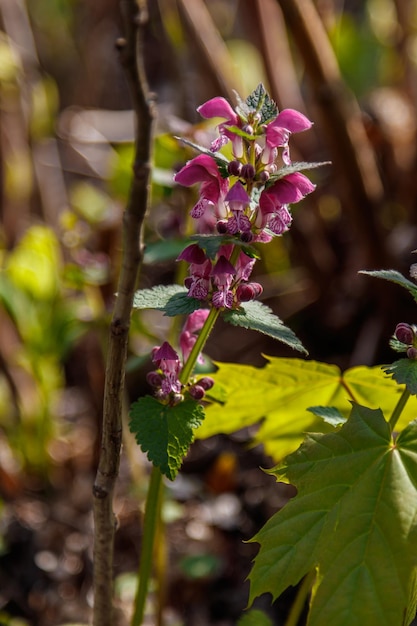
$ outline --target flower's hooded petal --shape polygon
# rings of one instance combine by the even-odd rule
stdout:
[[[216,117],[222,118],[234,124],[236,124],[238,120],[238,116],[237,115],[229,103],[222,97],[216,97],[211,99],[197,108],[197,112],[203,117],[207,119],[211,118]]]
[[[312,127],[312,122],[305,116],[301,113],[293,109],[284,109],[271,124],[275,127],[281,127],[286,129],[292,133],[296,133],[301,132],[308,129]]]
[[[242,210],[250,204],[250,198],[241,182],[237,181],[230,189],[225,197],[225,201],[229,202],[230,208],[233,210]]]
[[[298,172],[296,172],[276,181],[272,186],[267,189],[266,194],[270,199],[274,201],[279,205],[284,205],[298,202],[315,189],[315,185],[304,175]]]
[[[186,165],[174,176],[174,180],[178,183],[184,186],[190,186],[198,182],[210,181],[214,178],[220,179],[220,175],[216,163],[214,159],[208,155],[201,154],[186,163]]]

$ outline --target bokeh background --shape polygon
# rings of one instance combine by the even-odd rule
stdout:
[[[87,623],[91,616],[92,531],[91,492],[97,462],[108,329],[120,263],[121,221],[130,183],[134,121],[127,84],[114,42],[123,35],[122,4],[116,0],[0,0],[0,624],[15,626]],[[388,344],[396,323],[417,321],[411,298],[399,288],[357,274],[360,269],[393,268],[408,276],[417,246],[417,3],[413,0],[158,0],[149,1],[150,22],[145,43],[145,61],[150,88],[157,94],[158,115],[151,209],[145,229],[146,252],[140,279],[142,288],[183,280],[175,259],[190,231],[189,211],[195,191],[173,187],[172,174],[193,154],[172,137],[180,135],[198,143],[210,142],[214,127],[200,120],[195,107],[218,94],[235,103],[235,90],[244,98],[262,81],[280,108],[297,108],[315,122],[312,131],[293,137],[292,160],[333,162],[311,173],[318,190],[295,207],[292,231],[262,250],[255,274],[264,287],[263,299],[300,337],[313,359],[345,367],[386,363],[394,358]],[[247,576],[256,547],[244,543],[293,492],[278,486],[257,468],[271,464],[260,449],[248,450],[248,432],[218,437],[194,445],[178,480],[166,489],[166,538],[160,541],[160,558],[166,573],[163,617],[151,613],[149,625],[234,625],[247,604]],[[120,478],[115,506],[119,521],[115,561],[118,625],[127,625],[140,546],[140,520],[149,467],[126,430]],[[178,324],[151,311],[133,314],[127,377],[126,406],[145,391],[150,349],[178,331]],[[263,365],[263,355],[290,356],[289,350],[267,338],[219,323],[206,349],[213,360]],[[260,601],[277,626],[286,622],[293,591],[270,608],[269,598]]]

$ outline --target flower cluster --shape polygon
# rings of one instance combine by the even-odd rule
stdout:
[[[221,234],[239,235],[243,241],[269,241],[275,235],[280,235],[289,229],[292,219],[288,205],[298,202],[315,189],[315,185],[302,173],[290,170],[291,163],[289,141],[292,134],[309,129],[313,124],[302,114],[289,108],[278,113],[276,106],[271,111],[272,119],[267,123],[263,122],[262,112],[256,108],[238,106],[236,113],[224,98],[216,97],[197,109],[204,118],[222,117],[225,121],[218,126],[219,136],[211,145],[211,154],[201,154],[189,161],[175,176],[175,181],[185,186],[201,183],[199,197],[190,215],[197,220],[200,232],[213,232],[213,227]],[[230,141],[233,158],[226,163],[227,171],[225,176],[215,157],[218,150]],[[286,173],[285,166],[291,171]]]
[[[260,84],[257,89],[244,101],[239,100],[236,110],[222,97],[213,98],[197,109],[203,118],[219,118],[218,135],[209,147],[194,146],[200,154],[188,162],[175,176],[175,182],[187,187],[199,183],[199,197],[190,214],[195,219],[197,235],[194,243],[185,248],[178,258],[189,264],[189,274],[184,282],[188,291],[187,296],[196,300],[198,309],[189,316],[181,333],[179,341],[182,359],[167,341],[152,351],[152,358],[157,370],[148,373],[148,381],[161,401],[176,404],[187,394],[199,401],[214,382],[210,378],[183,380],[191,369],[197,355],[193,348],[211,310],[239,309],[241,305],[259,297],[263,286],[250,280],[257,253],[251,244],[255,242],[265,243],[287,231],[292,223],[290,205],[298,202],[315,189],[315,185],[300,171],[311,164],[291,163],[289,143],[291,135],[308,129],[313,125],[303,114],[291,109],[280,111]]]
[[[180,380],[181,365],[186,362],[197,339],[198,333],[203,326],[209,312],[208,310],[200,309],[189,315],[180,334],[180,347],[182,354],[182,362],[173,347],[166,341],[160,346],[153,348],[151,356],[156,369],[147,374],[147,383],[154,388],[156,397],[163,402],[170,402],[175,405],[183,400],[185,391],[194,399],[201,400],[205,394],[213,385],[213,379],[209,377],[204,377],[197,380],[190,380],[185,386]]]
[[[238,308],[240,303],[257,298],[262,292],[261,284],[248,282],[254,263],[245,246],[253,242],[269,242],[274,236],[281,235],[290,228],[292,220],[289,205],[298,202],[315,189],[315,185],[291,163],[289,141],[292,134],[309,129],[313,124],[302,114],[290,108],[279,112],[261,84],[245,102],[240,101],[235,111],[223,97],[213,98],[197,109],[204,118],[220,118],[225,120],[218,125],[219,134],[210,147],[188,162],[175,176],[175,182],[185,186],[200,184],[198,201],[190,212],[197,223],[197,230],[202,234],[224,236],[227,243],[219,248],[216,255],[209,257],[202,248],[201,241],[186,248],[178,258],[189,263],[189,276],[184,283],[190,296],[217,308]],[[219,150],[229,143],[232,157],[229,161]],[[235,241],[239,241],[240,251],[233,251]]]

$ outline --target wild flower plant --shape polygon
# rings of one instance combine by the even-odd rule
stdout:
[[[252,378],[235,407],[232,397],[224,406],[230,429],[266,418],[258,433],[258,442],[269,443],[273,432],[278,439],[287,436],[298,446],[308,428],[300,427],[300,414],[314,415],[315,432],[307,436],[298,449],[286,450],[272,474],[297,486],[298,495],[268,521],[253,539],[261,545],[250,575],[250,602],[265,592],[277,598],[287,587],[301,582],[300,593],[287,623],[295,624],[310,591],[309,626],[356,624],[360,626],[410,625],[416,613],[417,523],[417,406],[407,400],[417,394],[417,326],[402,322],[397,325],[390,345],[407,356],[383,368],[353,368],[343,374],[334,366],[297,359],[271,359],[261,374],[255,369],[240,374]],[[189,265],[184,285],[159,286],[136,293],[134,305],[137,309],[155,308],[169,316],[186,315],[176,349],[166,341],[152,350],[154,369],[147,377],[154,394],[143,397],[132,405],[130,427],[153,464],[145,515],[139,583],[132,626],[141,625],[152,561],[152,548],[161,493],[161,475],[174,479],[206,411],[201,402],[219,379],[227,384],[239,371],[238,364],[223,364],[213,375],[199,374],[197,366],[209,335],[219,316],[233,325],[256,330],[306,353],[296,336],[259,299],[263,287],[250,279],[261,248],[290,229],[292,221],[291,206],[313,191],[316,186],[301,172],[322,164],[292,162],[289,145],[292,134],[310,129],[311,123],[303,114],[289,109],[280,112],[261,84],[245,101],[239,100],[235,109],[223,98],[213,98],[198,108],[204,118],[221,118],[217,137],[208,148],[182,140],[200,153],[175,174],[176,183],[187,186],[199,185],[199,196],[191,211],[197,231],[177,259]],[[389,280],[406,288],[417,302],[417,285],[392,269],[363,273]],[[261,408],[255,387],[256,379],[267,392]],[[252,623],[270,623],[254,610]],[[268,410],[273,414],[273,428],[268,420]],[[221,408],[215,408],[215,416],[221,419]],[[239,412],[244,404],[245,421]],[[220,432],[215,424],[210,433]]]

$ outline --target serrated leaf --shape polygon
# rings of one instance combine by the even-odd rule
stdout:
[[[189,314],[202,307],[202,303],[197,299],[188,297],[188,292],[186,288],[179,285],[171,285],[167,286],[159,285],[149,289],[145,289],[139,290],[134,294],[133,307],[137,309],[154,309],[162,311],[168,316],[174,316],[182,314]]]
[[[307,352],[293,331],[284,325],[280,318],[274,314],[270,308],[258,301],[254,300],[248,302],[242,303],[240,309],[236,310],[228,310],[223,313],[224,320],[235,326],[239,326],[260,332],[269,336],[303,353],[307,354]]]
[[[373,408],[380,408],[388,417],[392,413],[404,389],[384,373],[379,365],[371,368],[363,366],[351,368],[343,373],[337,366],[295,358],[267,357],[268,363],[263,367],[224,363],[217,363],[218,371],[210,375],[215,381],[215,386],[222,391],[222,404],[207,405],[205,421],[195,435],[201,439],[220,433],[227,434],[258,423],[259,428],[254,437],[254,444],[263,444],[266,453],[278,462],[301,444],[305,432],[332,432],[332,427],[306,409],[317,405],[335,407],[346,419],[351,411],[351,400]],[[417,399],[413,396],[408,400],[395,429],[399,431],[417,416]]]
[[[290,165],[282,167],[275,173],[270,177],[265,187],[269,187],[279,180],[290,174],[318,168],[326,165],[330,165],[332,163],[329,161],[322,162],[294,162]]]
[[[257,609],[252,609],[245,613],[238,621],[237,626],[274,626],[271,620],[264,612]]]
[[[202,406],[193,400],[187,399],[175,406],[163,405],[155,398],[151,396],[143,396],[130,407],[130,420],[129,427],[141,449],[145,452],[152,463],[160,468],[161,472],[172,481],[175,477],[194,437],[194,430],[200,425],[204,418],[204,412]]]
[[[229,177],[228,169],[227,169],[229,161],[222,153],[218,152],[214,152],[203,146],[202,146],[182,137],[175,137],[175,139],[188,146],[201,153],[209,156],[214,159],[218,167],[221,177],[225,178]]]
[[[417,303],[417,285],[403,276],[402,274],[395,270],[379,270],[373,271],[363,270],[358,273],[362,274],[380,278],[399,285],[405,288],[413,297]]]
[[[246,99],[246,104],[251,112],[259,112],[261,115],[260,124],[265,124],[275,119],[278,113],[278,108],[275,102],[270,97],[262,83],[260,83],[250,95]]]
[[[251,582],[250,600],[268,591],[276,599],[288,586],[297,584],[305,574],[317,568],[319,573],[311,602],[309,626],[332,624],[339,626],[388,626],[403,624],[417,560],[417,537],[415,521],[417,517],[417,422],[412,422],[393,444],[389,428],[380,410],[373,410],[354,404],[349,420],[335,433],[310,435],[297,452],[293,453],[276,471],[278,479],[283,476],[297,487],[298,494],[283,509],[273,516],[254,538],[261,546],[249,577]]]
[[[417,395],[417,360],[405,358],[396,361],[388,366],[382,366],[387,375],[391,375],[398,384],[404,384],[412,395]]]
[[[346,417],[341,414],[339,410],[335,407],[315,406],[313,407],[308,407],[307,410],[317,416],[324,420],[325,422],[334,426],[338,426],[346,422]]]

